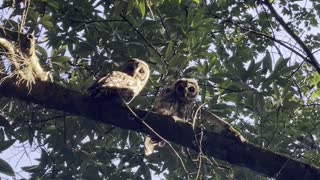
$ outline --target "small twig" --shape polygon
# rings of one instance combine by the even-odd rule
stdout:
[[[160,12],[161,11],[157,10],[157,13],[160,19],[161,24],[163,27],[165,31],[165,33],[168,39],[169,37],[170,39],[170,36],[168,32],[167,28],[164,22]]]
[[[297,68],[291,73],[287,79],[288,80],[292,77],[293,77],[294,74],[301,68],[305,61],[303,61],[299,64],[298,68]]]
[[[203,153],[202,150],[202,145],[203,135],[203,131],[201,131],[200,136],[201,134],[199,144],[199,153],[198,158],[199,156],[199,165],[197,174],[196,179],[197,180],[198,180],[198,179],[200,175],[201,170],[202,158]]]
[[[198,114],[198,113],[205,104],[206,106],[206,103],[204,103],[200,105],[197,109],[194,115],[193,120],[193,124],[192,122],[193,131],[195,129],[196,119],[196,118]]]
[[[260,32],[250,29],[248,29],[239,25],[235,25],[238,27],[249,32],[249,33],[253,33],[267,38],[283,46],[289,50],[293,52],[303,59],[304,60],[308,62],[308,60],[305,56],[305,55],[302,54],[293,48],[286,44],[282,41],[266,34],[262,32]]]
[[[24,9],[22,13],[21,23],[19,28],[19,32],[21,33],[23,32],[23,28],[25,25],[28,13],[28,12],[30,5],[30,1],[32,0],[24,0]]]
[[[132,114],[138,119],[151,131],[156,135],[162,140],[167,143],[177,156],[181,163],[184,170],[186,174],[187,179],[189,180],[189,177],[188,172],[184,163],[181,157],[178,153],[174,148],[171,143],[160,135],[150,126],[140,117],[132,110],[124,100],[124,99],[121,98],[123,102]]]

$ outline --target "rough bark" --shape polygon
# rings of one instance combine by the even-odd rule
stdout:
[[[179,121],[175,122],[173,118],[148,111],[132,108],[132,110],[141,118],[137,118],[127,107],[120,104],[115,104],[111,102],[100,102],[92,100],[85,94],[67,89],[59,85],[52,83],[38,80],[33,86],[31,90],[23,83],[17,84],[15,76],[11,78],[6,78],[0,85],[0,93],[5,96],[41,105],[45,107],[63,111],[88,118],[88,119],[116,126],[120,128],[133,130],[147,134],[153,133],[142,123],[142,120],[155,130],[159,135],[168,140],[182,146],[187,147],[199,152],[199,148],[197,144],[200,138],[199,134],[203,132],[202,143],[202,152],[206,155],[214,157],[228,162],[234,165],[239,166],[246,167],[257,172],[279,179],[305,179],[312,180],[320,179],[320,170],[316,167],[287,157],[258,147],[246,141],[242,141],[238,138],[228,134],[205,131],[197,127],[193,128],[191,124]],[[3,79],[3,74],[0,78]]]

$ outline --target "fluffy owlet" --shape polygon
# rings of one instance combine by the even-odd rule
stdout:
[[[178,118],[186,121],[192,118],[192,112],[195,100],[199,93],[199,87],[197,83],[194,79],[184,78],[177,80],[174,84],[169,87],[162,90],[156,98],[155,103],[154,109],[155,111],[164,115],[176,116]],[[151,154],[156,146],[164,147],[164,142],[160,140],[160,138],[156,136],[147,136],[144,143],[145,147],[145,155],[147,156]]]
[[[88,90],[90,96],[95,99],[100,99],[109,98],[112,96],[119,96],[127,103],[133,100],[134,96],[135,98],[143,88],[147,82],[149,77],[150,71],[148,65],[144,61],[137,59],[132,59],[125,64],[121,71],[114,71],[102,77],[95,82]]]

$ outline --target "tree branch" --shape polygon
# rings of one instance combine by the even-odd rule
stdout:
[[[242,141],[238,138],[227,134],[207,131],[203,130],[198,127],[193,128],[189,123],[183,122],[175,122],[172,117],[158,114],[153,112],[131,108],[140,118],[135,117],[127,107],[112,103],[111,101],[95,101],[85,94],[70,90],[53,83],[38,80],[33,86],[31,90],[23,83],[17,84],[16,76],[4,80],[0,85],[0,93],[5,96],[14,98],[41,105],[45,107],[63,111],[85,117],[95,121],[113,125],[120,128],[132,130],[148,134],[153,133],[143,125],[142,120],[146,123],[165,139],[193,150],[199,152],[199,147],[196,142],[199,142],[200,137],[196,135],[203,133],[202,140],[202,152],[206,155],[214,157],[228,162],[234,165],[245,167],[271,177],[277,177],[277,179],[320,179],[320,171],[317,167],[291,159],[285,156],[258,147],[246,141]],[[6,75],[0,75],[1,79]]]
[[[295,33],[287,24],[283,19],[277,12],[269,1],[270,0],[264,0],[263,3],[264,4],[267,6],[271,13],[284,29],[299,45],[303,50],[306,54],[309,59],[307,62],[311,64],[316,70],[320,75],[320,66],[317,60],[313,54],[303,41],[298,37]]]

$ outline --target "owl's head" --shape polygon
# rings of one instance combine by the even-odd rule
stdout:
[[[141,60],[134,58],[129,61],[128,62],[123,68],[123,72],[133,77],[133,78],[146,83],[149,77],[150,73],[149,67],[148,64]]]
[[[197,81],[193,79],[187,78],[183,78],[178,80],[172,85],[175,91],[175,92],[180,101],[189,102],[194,101],[198,95],[199,93],[199,87]]]

